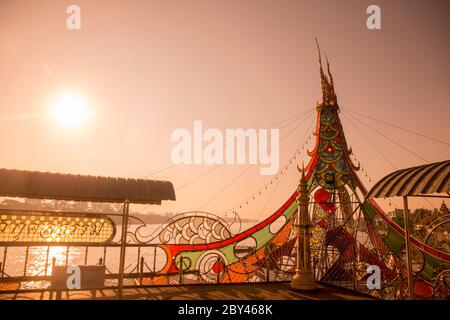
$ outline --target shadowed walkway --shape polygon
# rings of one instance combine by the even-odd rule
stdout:
[[[368,296],[347,290],[323,284],[318,284],[318,290],[311,292],[295,292],[290,289],[290,283],[284,282],[280,283],[254,283],[219,285],[200,285],[166,286],[124,289],[124,299],[165,300],[357,300],[372,299]],[[72,291],[68,293],[63,292],[62,297],[63,300],[93,299],[117,299],[116,291],[112,289],[105,289],[96,291],[96,298],[93,297],[90,291]],[[0,294],[0,300],[17,300],[21,299],[30,300],[46,300],[56,296],[47,291],[40,292],[17,294]]]

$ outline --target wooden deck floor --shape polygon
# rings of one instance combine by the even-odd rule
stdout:
[[[124,299],[165,300],[364,300],[371,299],[370,297],[347,290],[323,284],[319,284],[319,288],[311,292],[297,292],[290,290],[290,283],[247,283],[245,284],[211,285],[191,285],[151,287],[128,289],[124,290]],[[90,291],[82,291],[62,292],[62,300],[96,299],[117,299],[117,291],[110,289],[97,290],[95,299]],[[13,294],[0,294],[0,300],[43,300],[54,299],[55,295],[47,291],[41,292]]]

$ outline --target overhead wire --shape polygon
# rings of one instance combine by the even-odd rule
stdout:
[[[245,169],[235,178],[222,188],[202,205],[199,210],[203,208],[204,208],[205,205],[209,203],[220,194],[224,191],[235,182],[253,166],[251,165],[250,165]],[[280,139],[280,145],[282,141],[283,141],[293,132],[306,120],[310,118],[311,114],[309,114],[293,129],[290,131]],[[226,213],[232,210],[231,208],[231,210],[224,212]],[[248,198],[247,199],[251,198],[254,194]]]
[[[363,117],[373,120],[398,129],[412,134],[441,144],[448,146],[450,146],[450,143],[444,141],[424,134],[418,132],[410,129],[404,128],[386,121],[375,118],[371,116],[366,115],[348,108],[344,108],[344,110],[348,111]]]
[[[393,162],[374,144],[350,119],[349,118],[344,112],[343,115],[357,132],[376,150],[394,169],[398,169],[397,168]]]
[[[285,119],[274,123],[266,127],[265,128],[265,129],[269,129],[274,127],[280,124],[291,120],[311,112],[311,110],[307,110],[296,114]],[[142,177],[143,179],[148,178],[157,174],[168,170],[177,166],[179,166],[177,164],[173,164],[171,165],[155,171]],[[197,154],[193,156],[190,158],[191,161],[199,157],[202,154]],[[226,144],[221,145],[223,146],[218,147],[211,151],[213,151],[222,148],[226,146]]]
[[[405,147],[405,146],[391,138],[387,136],[381,132],[359,119],[355,116],[351,114],[347,114],[352,117],[358,121],[367,128],[368,128],[373,131],[400,147],[409,153],[413,155],[418,158],[427,163],[431,163],[430,162],[415,152]]]
[[[357,127],[353,123],[347,115],[348,115],[360,122],[361,124],[374,131],[395,144],[401,147],[405,150],[414,155],[420,159],[428,163],[430,162],[428,161],[416,153],[403,146],[399,143],[395,141],[383,134],[377,130],[369,126],[354,116],[350,114],[344,112],[343,115],[356,130],[374,147],[383,157],[395,170],[398,170],[398,168],[377,146]],[[426,198],[421,198],[427,203],[434,208],[436,208],[431,202],[430,200]]]
[[[280,142],[281,142],[301,125],[305,120],[309,118],[314,111],[314,108],[305,112],[302,112],[281,121],[276,122],[264,129],[274,128],[273,127],[282,123],[289,122],[283,126],[278,129],[282,130],[288,128],[292,125],[299,121],[301,121],[294,128],[281,138]],[[176,189],[177,192],[183,189],[200,180],[211,173],[225,165],[225,164],[219,164],[210,169],[185,183]],[[245,151],[242,151],[236,154],[236,157],[247,151],[251,148],[255,147],[255,145],[251,146],[250,145],[246,147]],[[234,142],[234,141],[222,144],[222,148]],[[213,149],[216,150],[221,147]],[[172,168],[177,165],[173,165]],[[169,167],[165,168],[168,169]]]
[[[306,131],[305,130],[305,134],[298,145],[297,146],[296,150],[295,150],[293,155],[291,156],[290,161],[292,161],[294,157],[299,151],[301,147],[305,141],[306,138],[311,129],[312,126],[314,122],[311,122]],[[269,197],[265,203],[264,206],[258,215],[257,219],[256,220],[258,221],[260,216],[265,210],[268,204],[275,193],[284,177],[284,176],[280,178],[277,184],[273,190],[272,191]]]
[[[191,180],[184,184],[175,191],[179,191],[206,176],[217,169],[226,165],[225,163],[223,164],[219,164],[197,177]],[[310,115],[313,111],[311,111],[306,114],[304,119],[292,130],[291,131],[281,138],[280,142],[281,142],[294,131],[304,122],[304,120],[308,119]],[[255,147],[256,145],[255,144],[247,146],[245,150],[240,152],[236,154],[236,157],[240,155],[244,152],[246,152],[250,149]],[[296,122],[296,121],[290,123],[282,129],[289,127],[291,125]],[[231,144],[233,142],[229,142],[227,145]],[[301,119],[300,117],[297,121]]]
[[[304,136],[298,145],[295,151],[289,160],[287,165],[283,166],[286,169],[282,169],[280,172],[282,175],[283,171],[283,170],[286,171],[289,166],[293,161],[296,157],[296,154],[300,152],[300,148],[304,143],[310,129],[313,123],[313,120],[309,125],[308,129],[306,131]],[[258,194],[262,194],[261,193],[262,190],[267,189],[268,186],[273,184],[273,177],[272,179],[266,183],[265,183],[263,187],[259,189],[244,200],[240,202],[228,210],[223,213],[224,214],[225,214],[233,210],[238,206],[242,204]],[[277,185],[274,190],[273,190],[271,195],[267,201],[264,207],[260,212],[257,218],[257,220],[258,220],[262,212],[264,211],[267,204],[270,199],[273,195],[279,184],[284,177],[283,175],[278,181]]]

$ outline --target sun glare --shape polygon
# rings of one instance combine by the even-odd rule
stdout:
[[[52,104],[51,109],[51,114],[54,121],[56,125],[62,128],[67,129],[76,129],[81,127],[86,124],[89,119],[90,115],[90,110],[88,102],[85,96],[79,92],[70,90],[62,92],[56,96]]]

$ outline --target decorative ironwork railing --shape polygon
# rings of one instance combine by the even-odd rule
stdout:
[[[291,229],[291,217],[297,207],[293,206],[289,210],[283,209],[278,213],[283,219],[273,219],[248,233],[242,240],[231,241],[228,247],[233,251],[231,255],[214,246],[232,238],[230,227],[224,220],[206,212],[184,213],[171,219],[156,229],[133,216],[129,215],[130,223],[127,228],[126,261],[123,275],[124,287],[200,283],[221,283],[267,281],[285,281],[290,279],[294,270],[294,242],[295,238]],[[118,214],[82,214],[78,213],[0,210],[0,292],[40,290],[50,289],[54,266],[86,265],[102,265],[106,267],[105,288],[116,288],[121,275],[118,266],[121,226],[115,224],[122,215]],[[270,229],[264,239],[254,235],[263,227]],[[205,247],[200,255],[190,250],[199,245]]]

